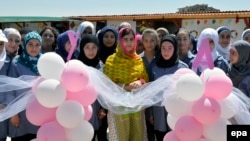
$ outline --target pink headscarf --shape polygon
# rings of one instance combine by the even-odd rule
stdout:
[[[142,35],[141,34],[137,34],[136,37],[137,42],[138,41],[142,41]]]

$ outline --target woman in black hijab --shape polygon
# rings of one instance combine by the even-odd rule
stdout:
[[[98,38],[100,45],[100,60],[105,64],[107,58],[115,52],[118,38],[118,34],[115,28],[114,28],[110,26],[105,26],[105,27],[101,29],[100,33],[98,34]]]
[[[154,80],[158,79],[159,78],[164,75],[172,74],[176,71],[181,68],[188,68],[188,66],[183,62],[179,60],[177,42],[176,38],[171,35],[167,35],[162,38],[160,46],[160,49],[158,53],[158,57],[155,64],[152,69],[152,72]],[[151,118],[153,118],[154,124],[154,128],[157,141],[162,141],[165,135],[170,129],[168,126],[166,121],[167,117],[167,112],[164,107],[155,106],[151,109],[153,110],[153,114]]]

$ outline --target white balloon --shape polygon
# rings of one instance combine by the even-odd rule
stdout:
[[[33,140],[29,140],[32,141],[39,141],[36,139],[31,139]]]
[[[175,117],[180,117],[185,115],[189,115],[192,114],[192,110],[193,102],[189,101],[187,101],[181,98],[174,94],[169,96],[168,96],[164,102],[165,102],[165,105],[164,105],[167,112]]]
[[[227,139],[227,125],[228,125],[231,123],[227,120],[222,118],[220,119],[215,123],[211,125],[204,126],[204,135],[208,140],[215,141],[226,141]]]
[[[66,91],[62,86],[58,80],[52,79],[47,79],[40,83],[37,88],[36,95],[35,95],[39,103],[44,106],[50,108],[56,107],[65,101],[66,97]]]
[[[205,88],[203,83],[201,79],[198,75],[191,73],[189,73],[184,75],[179,78],[176,84],[176,91],[177,95],[184,99],[185,100],[190,101],[194,101],[200,99],[202,96]]]
[[[62,72],[65,66],[65,63],[61,56],[53,52],[49,52],[44,54],[39,58],[39,59],[37,63],[38,70],[41,75],[42,76],[47,79],[53,79],[60,80]]]
[[[201,76],[200,76],[203,81],[203,82],[207,81],[208,78],[213,75],[218,74],[222,75],[226,75],[224,71],[222,69],[215,67],[212,69],[208,69],[210,68],[205,69],[202,73]]]
[[[222,118],[230,119],[231,118],[239,111],[240,111],[240,108],[237,96],[233,94],[231,94],[224,99],[220,101],[221,113]]]
[[[168,113],[167,118],[167,122],[170,128],[173,130],[175,129],[175,125],[179,118],[175,117]]]
[[[74,128],[70,129],[66,129],[66,136],[67,140],[72,141],[91,141],[94,135],[94,130],[91,124],[87,121],[83,120],[80,125]]]
[[[56,113],[56,118],[60,125],[61,125],[66,128],[74,128],[78,126],[83,120],[85,115],[85,113],[84,109],[81,104],[75,101],[71,100],[63,102],[61,105],[58,106]]]

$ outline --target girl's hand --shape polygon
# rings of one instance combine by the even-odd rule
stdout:
[[[142,85],[141,81],[140,80],[136,80],[138,81],[135,81],[129,84],[129,85],[132,89],[136,89],[141,87]]]
[[[98,113],[98,117],[99,119],[103,119],[106,115],[106,111],[104,109],[100,109]]]
[[[154,120],[153,116],[150,116],[149,121],[151,125],[154,125]]]
[[[17,127],[20,125],[20,119],[18,114],[16,115],[15,115],[12,117],[11,117],[10,121],[12,125],[12,126]]]

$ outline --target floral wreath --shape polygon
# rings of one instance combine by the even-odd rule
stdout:
[[[191,29],[190,34],[193,34],[194,32],[194,37],[197,38],[198,36],[198,31],[194,30],[192,30]]]
[[[234,40],[235,39],[238,37],[238,33],[237,30],[231,30],[231,36]]]

